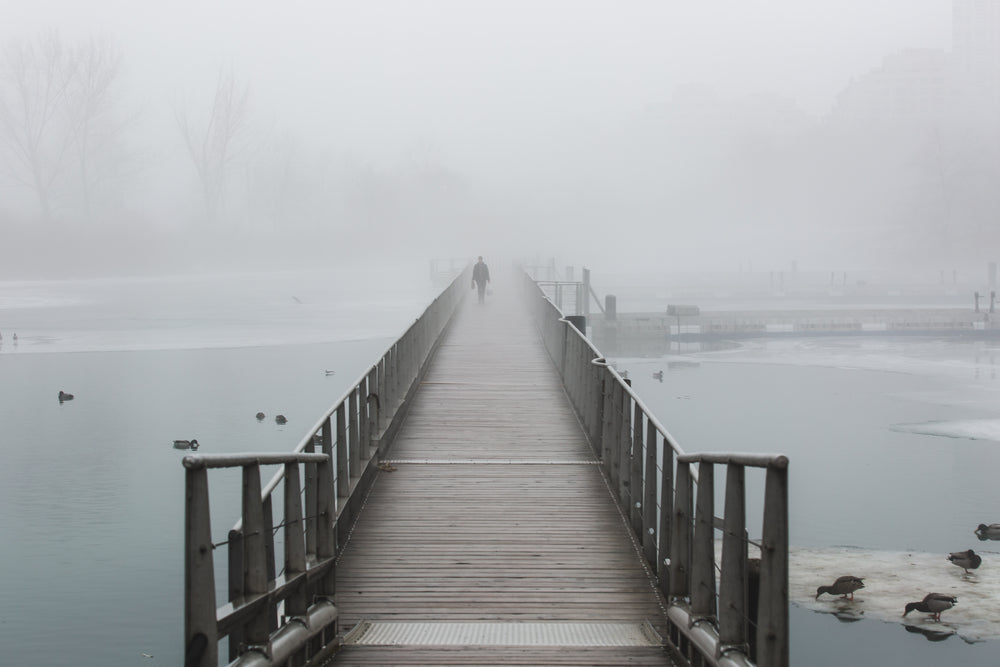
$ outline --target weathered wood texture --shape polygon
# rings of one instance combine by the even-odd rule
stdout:
[[[344,633],[362,620],[432,622],[602,621],[612,623],[648,621],[661,635],[666,634],[663,608],[561,385],[525,309],[510,294],[489,298],[484,306],[468,298],[426,374],[398,436],[386,457],[396,470],[380,473],[337,567],[337,603]],[[339,652],[333,664],[384,665],[456,664],[475,665],[671,665],[668,655],[659,647],[585,647],[475,646],[409,647],[347,646]],[[513,291],[511,282],[498,289]]]

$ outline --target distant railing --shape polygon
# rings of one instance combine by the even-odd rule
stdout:
[[[190,667],[218,667],[219,641],[228,639],[229,664],[244,667],[262,665],[318,665],[336,649],[338,610],[334,604],[336,556],[359,512],[363,499],[375,476],[378,460],[395,435],[425,368],[458,306],[466,295],[469,269],[464,270],[367,372],[363,374],[305,435],[293,452],[272,454],[190,455],[183,459],[186,474],[185,543],[185,666]],[[209,508],[208,469],[240,467],[243,471],[242,515],[222,542],[213,544]],[[224,545],[227,550],[228,604],[217,607],[213,549]],[[262,489],[260,465],[283,466]],[[283,486],[283,502],[275,524],[273,496],[278,487]],[[284,563],[281,572],[276,572],[276,560]],[[282,539],[275,541],[276,530],[282,529]]]
[[[669,639],[684,657],[696,664],[731,666],[765,665],[769,667],[786,667],[789,663],[788,594],[788,527],[787,458],[781,455],[685,453],[661,423],[585,335],[585,321],[580,317],[565,317],[528,274],[524,274],[525,294],[546,347],[563,380],[564,386],[618,502],[668,604]],[[750,545],[746,530],[745,468],[766,469],[761,541],[753,546],[760,551],[759,561],[749,559]],[[714,466],[726,465],[727,477],[723,519],[715,518]],[[722,530],[721,563],[716,563],[716,530]]]

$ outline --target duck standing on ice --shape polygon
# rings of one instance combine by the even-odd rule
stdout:
[[[963,568],[968,575],[970,569],[976,569],[982,564],[982,558],[971,549],[960,552],[952,552],[947,559],[955,565]]]
[[[925,596],[923,600],[918,602],[912,602],[905,604],[904,617],[911,611],[916,611],[932,614],[932,619],[940,621],[940,613],[951,608],[957,603],[957,598],[953,596],[937,593],[930,593]]]
[[[834,595],[839,595],[846,600],[849,594],[851,600],[854,600],[854,591],[864,588],[863,578],[856,577],[851,575],[845,575],[837,578],[833,584],[829,586],[821,586],[817,589],[816,600],[822,593],[828,593]]]

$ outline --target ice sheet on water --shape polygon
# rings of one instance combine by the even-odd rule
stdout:
[[[378,278],[369,278],[355,270],[323,270],[79,280],[0,282],[0,351],[21,353],[212,348],[314,343],[398,336],[437,294],[428,280],[420,280],[401,269],[371,273]],[[13,346],[13,334],[18,333],[18,344]]]
[[[904,424],[898,424],[891,426],[891,430],[946,437],[996,441],[1000,443],[1000,419],[983,419],[979,420],[935,421],[922,423]]]
[[[920,631],[956,634],[967,642],[1000,638],[1000,577],[995,576],[1000,564],[1000,553],[976,550],[983,558],[980,568],[967,574],[960,568],[947,561],[947,554],[910,552],[880,551],[849,547],[819,549],[792,548],[790,554],[789,592],[792,603],[817,612],[833,614],[845,622],[870,618],[903,624]],[[910,612],[906,617],[902,616],[906,603],[921,600],[929,592],[953,595],[959,602],[951,609],[943,612],[941,621],[932,621],[929,614]],[[837,577],[846,574],[864,578],[865,587],[855,593],[853,601],[826,594],[815,600],[817,587],[831,584]]]

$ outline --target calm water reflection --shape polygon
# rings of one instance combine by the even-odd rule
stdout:
[[[0,646],[4,646],[4,665],[181,665],[183,564],[183,452],[173,449],[172,440],[198,438],[204,452],[286,451],[294,447],[312,424],[391,342],[387,339],[354,342],[233,349],[90,353],[0,355],[0,421],[3,425],[0,474],[0,588],[5,594],[0,610]],[[221,470],[212,477],[213,534],[221,541],[239,512],[239,478]],[[75,400],[60,404],[56,397],[60,388],[75,394]],[[277,426],[271,418],[279,412],[288,416],[288,425]],[[258,423],[255,412],[264,411],[270,418]],[[336,376],[326,376],[324,369],[337,369]]]
[[[938,341],[812,341],[807,343],[759,344],[744,349],[679,355],[655,359],[617,359],[616,366],[628,371],[634,387],[687,450],[782,452],[790,457],[791,541],[794,546],[821,548],[847,546],[876,550],[940,553],[942,571],[953,567],[944,560],[947,553],[961,549],[992,550],[972,533],[979,523],[1000,522],[1000,494],[996,492],[995,471],[1000,469],[1000,408],[992,345],[983,342],[945,343]],[[793,608],[793,664],[940,664],[942,660],[977,665],[996,664],[1000,658],[1000,641],[969,646],[956,637],[931,636],[941,644],[932,645],[921,634],[908,634],[902,624],[872,621],[844,624],[831,615]],[[971,428],[996,440],[961,438]],[[1000,600],[993,599],[983,613],[995,616]],[[993,578],[984,565],[976,576]],[[918,600],[925,591],[914,581]],[[760,492],[749,500],[760,507]],[[653,375],[663,370],[662,382]]]

